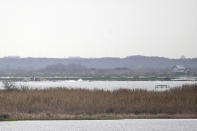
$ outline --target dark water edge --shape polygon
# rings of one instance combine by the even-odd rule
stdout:
[[[10,115],[2,116],[1,114],[0,119],[0,121],[16,121],[33,120],[114,120],[131,119],[197,119],[197,114],[137,114],[139,115],[133,114],[105,114],[87,115],[77,115],[61,114],[50,116],[45,115],[47,114],[31,114],[31,115],[23,113],[18,113],[20,114],[15,114],[15,116],[8,116]]]

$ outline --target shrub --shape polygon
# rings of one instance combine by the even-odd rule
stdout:
[[[8,80],[2,82],[3,84],[4,89],[9,90],[17,90],[17,88],[14,82],[10,81],[6,81]]]

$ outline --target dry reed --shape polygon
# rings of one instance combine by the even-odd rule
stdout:
[[[166,114],[170,115],[177,114],[192,114],[197,116],[197,85],[185,85],[178,88],[171,89],[167,91],[157,92],[158,91],[135,90],[121,89],[113,91],[95,90],[75,89],[57,88],[41,90],[10,90],[0,90],[0,119],[5,119],[8,117],[13,118],[7,115],[22,114],[47,114],[49,116],[69,114],[70,115],[83,115],[83,114],[91,116],[97,114],[136,114],[134,115],[143,114],[154,114],[152,115],[161,114]]]

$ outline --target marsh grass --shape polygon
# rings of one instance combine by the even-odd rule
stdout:
[[[178,88],[171,89],[167,91],[148,91],[139,89],[135,90],[121,89],[113,91],[97,90],[76,89],[58,88],[53,88],[41,90],[31,90],[26,87],[19,90],[0,90],[0,120],[13,119],[37,119],[35,118],[44,119],[63,119],[70,118],[67,116],[80,116],[81,119],[86,119],[82,116],[88,116],[87,119],[98,114],[107,114],[111,116],[110,118],[113,118],[113,114],[115,116],[122,114],[134,114],[134,116],[145,116],[141,118],[146,118],[146,114],[149,115],[167,114],[168,116],[172,116],[176,114],[188,114],[195,117],[197,116],[197,85],[185,85]],[[73,118],[79,118],[77,117],[70,117]],[[122,118],[128,118],[126,116]],[[116,117],[121,118],[123,117]]]

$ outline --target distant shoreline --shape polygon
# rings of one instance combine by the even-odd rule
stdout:
[[[0,81],[6,81],[4,80],[13,81],[54,81],[71,80],[76,80],[99,81],[197,81],[197,77],[174,77],[170,78],[166,77],[151,77],[145,76],[141,78],[141,77],[122,76],[102,76],[104,77],[98,76],[87,76],[78,77],[80,76],[72,77],[62,77],[64,76],[55,77],[51,76],[51,77],[44,76],[40,76],[34,77],[38,80],[31,80],[32,77],[16,77],[12,76],[14,77],[0,77]]]

